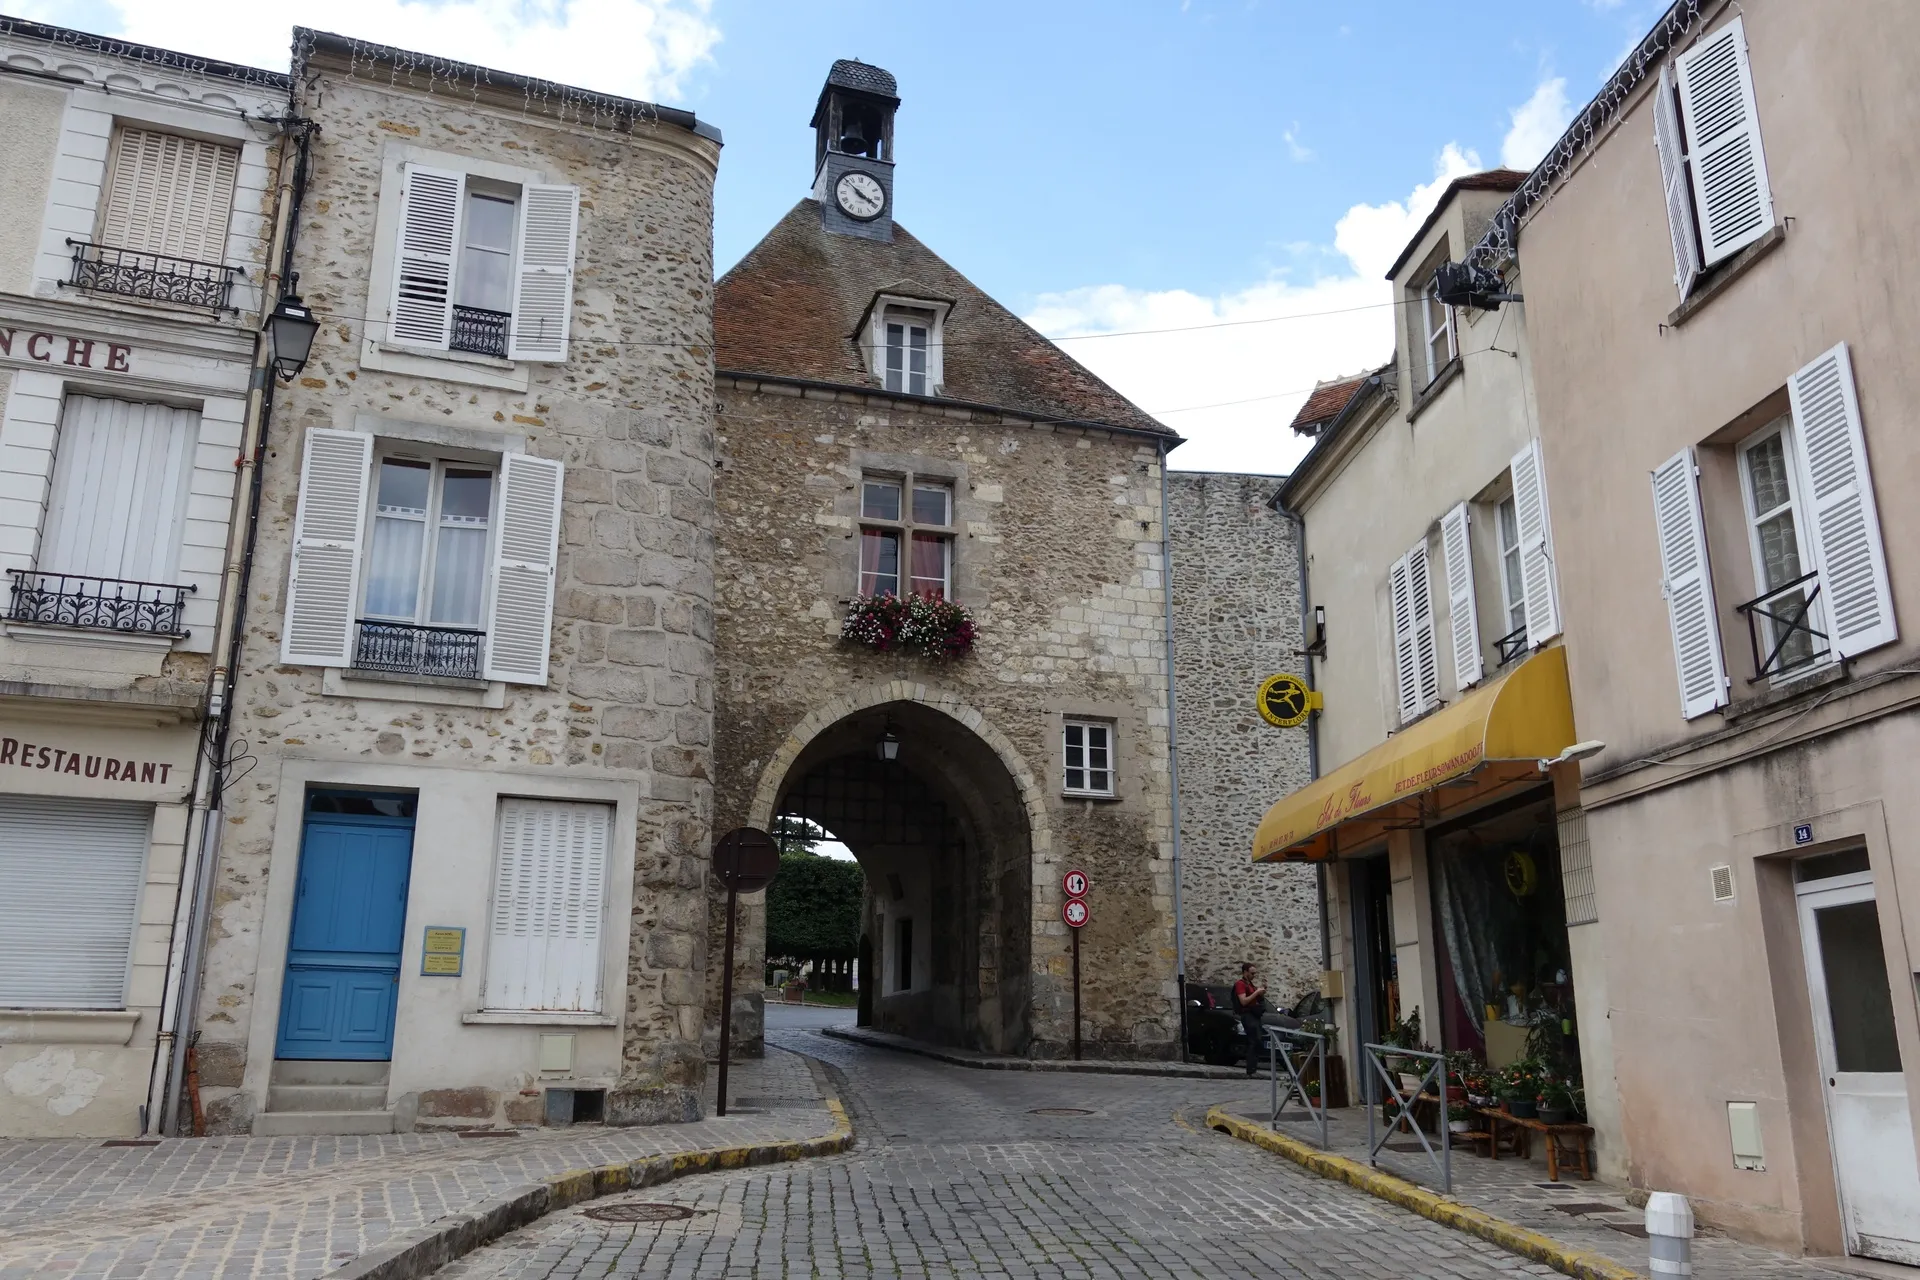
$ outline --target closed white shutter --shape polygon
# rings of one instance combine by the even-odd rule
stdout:
[[[1652,472],[1653,501],[1661,558],[1663,596],[1667,602],[1684,719],[1692,719],[1727,703],[1727,681],[1712,587],[1694,452],[1689,446]]]
[[[1833,649],[1840,658],[1850,657],[1897,639],[1897,628],[1848,346],[1842,342],[1794,374],[1788,383],[1796,448],[1807,504],[1814,562],[1820,574],[1820,595]]]
[[[1403,724],[1419,715],[1418,661],[1407,557],[1403,556],[1390,567],[1388,585],[1389,606],[1393,633],[1393,659],[1398,717]]]
[[[1774,221],[1742,20],[1738,16],[1677,59],[1678,87],[1694,195],[1699,217],[1704,266],[1712,266],[1767,233]]]
[[[514,360],[561,362],[566,360],[579,212],[579,188],[571,186],[530,185],[525,189],[516,256],[517,267],[509,355]]]
[[[1406,557],[1409,598],[1412,613],[1415,667],[1414,695],[1417,701],[1417,711],[1422,713],[1437,705],[1439,698],[1439,666],[1434,612],[1432,602],[1430,565],[1426,540],[1424,538],[1410,549]]]
[[[0,795],[0,1008],[124,1008],[129,968],[150,833],[152,806],[90,799],[82,800]]]
[[[1510,466],[1514,492],[1516,521],[1521,559],[1521,576],[1526,609],[1528,647],[1538,647],[1560,632],[1547,494],[1539,440],[1533,440],[1512,459]]]
[[[43,573],[69,574],[167,584],[176,578],[199,422],[198,412],[163,405],[72,395],[62,404],[51,495],[36,566]]]
[[[486,679],[541,686],[547,681],[563,469],[559,462],[516,453],[504,457],[501,475],[500,517],[494,524],[493,575],[488,604]]]
[[[373,438],[367,434],[309,427],[303,458],[291,570],[282,640],[282,662],[346,668],[351,663],[353,631]]]
[[[101,220],[101,242],[114,247],[208,262],[223,261],[240,153],[235,147],[148,130],[122,128],[116,136],[112,167]]]
[[[1655,99],[1655,135],[1675,262],[1675,279],[1679,294],[1684,301],[1701,269],[1696,217],[1686,157],[1684,137],[1680,126],[1671,67],[1663,63]]]
[[[445,350],[450,344],[456,258],[462,209],[463,174],[410,164],[403,167],[399,223],[393,260],[394,285],[388,338],[394,343]]]
[[[501,800],[497,863],[484,998],[487,1009],[598,1012],[601,1006],[601,946],[612,810],[608,805],[522,799]]]
[[[1457,689],[1465,690],[1480,680],[1484,672],[1476,612],[1476,596],[1472,562],[1468,505],[1463,501],[1447,512],[1441,519],[1441,538],[1449,604],[1450,628]]]

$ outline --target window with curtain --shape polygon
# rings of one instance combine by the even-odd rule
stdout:
[[[917,594],[946,599],[952,590],[953,496],[950,482],[904,477],[868,477],[861,486],[860,594]]]
[[[455,462],[385,458],[379,462],[375,479],[375,514],[366,572],[363,613],[369,618],[433,626],[477,629],[482,623],[494,479],[492,470]]]

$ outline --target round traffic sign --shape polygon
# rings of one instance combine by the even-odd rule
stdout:
[[[1062,885],[1064,891],[1067,896],[1077,898],[1086,896],[1089,888],[1089,881],[1087,876],[1083,871],[1076,869],[1067,872],[1063,878]]]
[[[765,887],[774,879],[779,867],[779,846],[767,832],[755,828],[743,827],[729,832],[716,843],[712,856],[713,869],[723,885],[738,892],[749,894]]]
[[[1086,925],[1090,918],[1090,910],[1085,900],[1080,898],[1070,898],[1063,904],[1062,917],[1071,928],[1078,929]]]

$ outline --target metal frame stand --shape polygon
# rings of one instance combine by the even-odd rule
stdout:
[[[1397,1129],[1406,1128],[1416,1135],[1440,1178],[1444,1192],[1451,1194],[1450,1135],[1446,1059],[1441,1053],[1412,1050],[1390,1045],[1367,1043],[1362,1046],[1368,1065],[1365,1075],[1369,1149],[1368,1164],[1378,1167],[1378,1153]],[[1440,1145],[1438,1152],[1416,1120],[1411,1109],[1430,1082],[1434,1085],[1438,1103]],[[1429,1063],[1416,1086],[1409,1092],[1403,1092],[1395,1074],[1387,1070],[1385,1058],[1422,1059]],[[1394,1103],[1383,1132],[1376,1141],[1375,1135],[1378,1106],[1382,1100],[1377,1090],[1383,1082]]]
[[[1319,1130],[1319,1145],[1324,1151],[1329,1145],[1328,1130],[1325,1037],[1297,1030],[1266,1026],[1271,1095],[1268,1128],[1275,1128],[1287,1106],[1297,1098],[1309,1117],[1317,1122]],[[1309,1063],[1313,1064],[1321,1098],[1316,1102],[1307,1091],[1302,1069]],[[1297,1065],[1294,1059],[1294,1044],[1304,1048]],[[1286,1079],[1285,1091],[1280,1087],[1283,1071]]]

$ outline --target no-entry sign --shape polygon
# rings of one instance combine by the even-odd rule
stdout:
[[[1065,894],[1071,898],[1081,898],[1085,897],[1090,886],[1088,878],[1083,871],[1075,869],[1067,872],[1063,878],[1062,885]]]
[[[1065,922],[1076,930],[1086,925],[1090,918],[1090,910],[1085,900],[1080,898],[1069,898],[1063,905],[1062,915]]]

